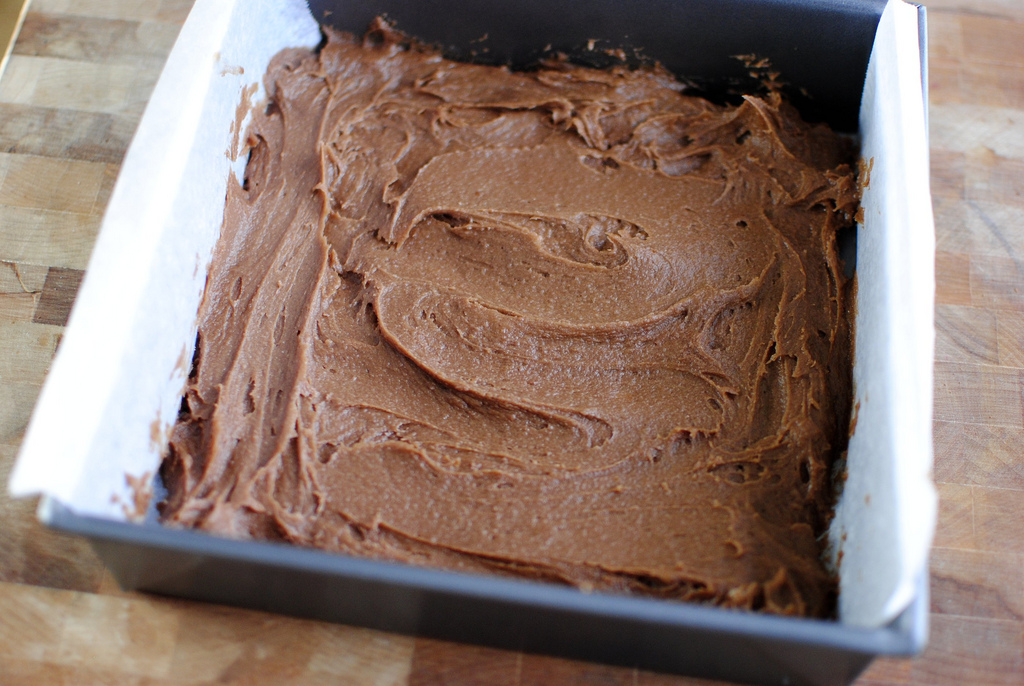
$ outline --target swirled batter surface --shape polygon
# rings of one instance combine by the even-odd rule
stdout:
[[[825,128],[808,126],[774,96],[722,107],[684,94],[682,85],[660,69],[598,71],[555,62],[529,73],[454,63],[377,25],[362,42],[332,34],[319,53],[289,51],[277,56],[266,78],[271,101],[256,114],[249,135],[251,154],[244,185],[231,181],[222,238],[216,250],[200,315],[196,363],[163,473],[170,494],[164,505],[164,521],[234,536],[281,540],[359,555],[467,571],[489,571],[603,589],[794,614],[828,615],[835,586],[821,563],[819,540],[830,509],[830,464],[845,443],[850,371],[845,282],[835,250],[837,229],[852,222],[857,193],[844,144]]]

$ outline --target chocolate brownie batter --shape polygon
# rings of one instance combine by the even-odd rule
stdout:
[[[835,587],[819,558],[830,505],[830,465],[845,442],[850,376],[847,286],[836,253],[836,230],[851,223],[858,200],[844,144],[826,128],[807,126],[774,95],[724,107],[684,94],[684,87],[660,68],[593,70],[554,61],[528,73],[451,62],[378,24],[361,42],[334,34],[318,53],[288,51],[276,57],[266,78],[270,100],[254,117],[245,183],[230,183],[222,238],[216,248],[200,316],[196,363],[162,473],[170,493],[163,507],[165,522],[243,538],[282,540],[351,554],[465,571],[486,571],[601,589],[791,614],[828,615]]]

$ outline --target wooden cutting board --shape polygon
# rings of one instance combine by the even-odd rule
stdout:
[[[1019,0],[930,0],[928,4],[931,48],[932,181],[937,233],[935,472],[942,503],[932,559],[932,639],[925,655],[915,660],[879,660],[858,684],[1024,684],[1024,208],[1024,3]],[[61,683],[146,684],[264,683],[481,684],[705,684],[709,682],[419,639],[227,608],[120,592],[86,543],[45,530],[34,519],[34,501],[11,501],[0,493],[0,685]],[[0,483],[4,484],[84,270],[120,161],[192,0],[34,0],[0,87]]]

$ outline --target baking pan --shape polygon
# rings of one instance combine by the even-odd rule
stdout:
[[[824,120],[838,130],[855,131],[862,89],[876,27],[887,0],[628,0],[624,2],[595,2],[591,0],[560,0],[556,6],[546,0],[521,0],[515,3],[478,1],[422,0],[412,3],[399,0],[371,0],[355,3],[339,0],[308,0],[315,18],[340,30],[360,34],[375,16],[385,16],[410,35],[443,47],[448,58],[525,68],[555,50],[567,55],[576,63],[603,68],[619,61],[605,50],[621,49],[631,63],[654,58],[674,74],[717,98],[729,92],[755,92],[760,84],[750,76],[739,54],[766,58],[791,86],[786,94],[808,120]]]
[[[122,169],[83,287],[23,445],[10,486],[13,494],[43,493],[38,517],[51,527],[88,538],[122,587],[405,633],[745,683],[829,686],[850,683],[877,655],[914,655],[926,644],[929,602],[927,552],[934,520],[934,491],[930,489],[931,334],[905,333],[901,307],[914,308],[921,331],[931,332],[933,231],[927,194],[927,150],[920,137],[927,118],[925,12],[896,0],[568,0],[564,2],[460,0],[310,2],[313,13],[344,29],[359,31],[381,11],[400,27],[461,57],[523,66],[548,49],[569,53],[575,60],[599,65],[607,49],[622,48],[636,61],[655,59],[714,97],[726,99],[754,83],[736,54],[752,54],[769,59],[806,115],[852,132],[875,110],[895,107],[892,126],[865,136],[865,146],[897,147],[911,138],[918,147],[892,153],[897,165],[880,158],[864,204],[867,216],[858,245],[857,392],[860,420],[851,442],[846,486],[832,534],[841,562],[840,621],[778,617],[653,599],[584,592],[550,584],[413,567],[270,543],[233,540],[160,526],[153,507],[156,471],[184,384],[206,268],[223,213],[224,179],[244,167],[246,152],[237,143],[245,122],[235,118],[238,101],[260,102],[261,65],[282,46],[316,44],[316,26],[299,0],[260,0],[251,4],[198,0],[171,56]],[[880,95],[897,86],[907,89],[907,72],[886,65],[868,66],[881,30],[899,33],[913,21],[913,107]],[[243,70],[251,36],[272,36]],[[896,43],[896,61],[907,58],[907,43]],[[104,307],[116,291],[120,310]]]
[[[122,587],[383,630],[714,679],[755,684],[825,686],[850,684],[877,655],[913,655],[921,650],[926,640],[928,607],[927,569],[919,580],[918,593],[909,607],[890,625],[872,630],[849,627],[833,621],[788,618],[648,599],[596,593],[588,594],[554,585],[449,572],[343,556],[288,545],[223,539],[197,532],[131,524],[75,514],[51,499],[40,504],[40,518],[52,528],[87,537]]]

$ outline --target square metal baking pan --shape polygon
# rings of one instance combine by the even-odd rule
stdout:
[[[889,626],[869,631],[826,620],[789,618],[658,600],[579,591],[549,584],[449,572],[337,555],[288,545],[223,539],[199,532],[167,529],[155,523],[140,525],[78,515],[49,498],[40,505],[40,518],[52,528],[86,537],[123,588],[244,607],[395,632],[721,680],[783,686],[837,686],[851,683],[877,655],[908,656],[920,652],[926,640],[929,602],[926,572],[913,603]]]
[[[163,528],[152,515],[139,524],[78,513],[51,496],[41,498],[39,518],[53,528],[88,538],[122,587],[386,630],[704,677],[760,684],[838,685],[850,683],[877,655],[914,655],[926,642],[929,601],[927,568],[921,573],[912,602],[892,623],[879,629],[861,629],[834,621],[777,617],[651,599],[585,592],[549,584],[449,572],[356,558],[271,543],[228,540],[203,533]],[[403,28],[458,55],[469,55],[470,41],[488,32],[490,49],[481,59],[525,65],[549,43],[583,62],[601,61],[603,54],[583,48],[591,37],[601,39],[599,46],[637,48],[713,94],[749,86],[747,70],[733,56],[742,52],[769,58],[791,86],[806,114],[854,132],[868,60],[885,0],[649,0],[630,2],[580,0],[495,3],[478,0],[423,0],[419,2],[352,2],[311,2],[314,13],[336,3],[351,7],[349,14],[334,17],[339,26],[357,31],[383,10]],[[918,8],[923,89],[926,85],[925,9]],[[437,21],[447,17],[461,17],[459,22]]]

